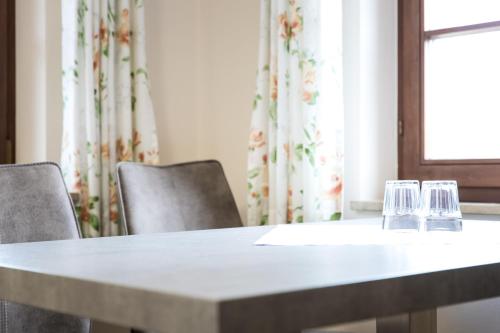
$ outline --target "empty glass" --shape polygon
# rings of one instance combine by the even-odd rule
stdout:
[[[459,204],[458,190],[456,181],[424,181],[422,184],[420,203],[420,213],[424,222],[423,226],[424,230],[431,231],[439,230],[452,231],[462,231],[462,216]]]
[[[383,228],[390,230],[419,230],[419,217],[418,213],[419,203],[419,182],[416,180],[402,180],[398,181],[386,181],[384,200],[383,215]]]

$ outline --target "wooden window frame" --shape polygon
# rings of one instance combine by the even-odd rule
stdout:
[[[469,34],[500,29],[500,21],[430,31],[424,32],[423,20],[424,10],[423,6],[424,0],[399,0],[398,5],[398,175],[399,179],[438,180],[452,179],[458,182],[461,201],[480,202],[500,202],[500,159],[464,160],[425,160],[424,155],[424,47],[426,39],[440,38],[446,36],[462,34]]]
[[[0,3],[0,164],[9,163],[14,163],[15,159],[15,94],[15,4],[15,0],[1,0]]]

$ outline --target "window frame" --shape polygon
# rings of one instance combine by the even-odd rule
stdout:
[[[0,3],[0,164],[9,163],[15,163],[15,97],[16,99],[15,87],[15,0],[2,0]]]
[[[425,160],[424,155],[424,53],[426,38],[438,38],[444,36],[482,32],[493,30],[500,30],[500,21],[428,31],[424,30],[424,0],[398,0],[398,175],[399,179],[438,180],[452,179],[457,180],[461,201],[480,202],[500,202],[500,159],[442,160]]]

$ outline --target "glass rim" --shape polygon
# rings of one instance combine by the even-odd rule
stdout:
[[[424,181],[423,180],[422,185],[426,184],[433,185],[457,185],[457,181],[455,180],[433,180],[431,181]]]
[[[387,180],[386,183],[386,185],[399,184],[404,184],[402,185],[409,184],[419,184],[419,181],[417,180]]]

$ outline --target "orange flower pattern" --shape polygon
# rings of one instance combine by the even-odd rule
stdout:
[[[147,67],[143,50],[136,50],[145,44],[141,39],[136,42],[133,38],[144,38],[144,4],[140,1],[125,3],[100,0],[104,5],[92,6],[96,12],[90,12],[87,0],[79,0],[75,13],[76,21],[64,20],[63,35],[63,48],[79,50],[73,54],[65,52],[63,56],[63,84],[64,106],[63,142],[61,162],[64,175],[70,191],[80,193],[80,198],[76,208],[82,228],[85,237],[117,235],[121,233],[117,189],[115,174],[116,164],[121,161],[135,161],[152,164],[159,163],[159,153],[154,116],[150,94]],[[68,2],[63,1],[62,6],[74,9]],[[79,75],[90,71],[94,76]],[[80,103],[93,98],[94,103]],[[135,34],[130,30],[132,26],[139,31]],[[92,54],[92,59],[85,59],[87,54]],[[131,25],[136,19],[139,24]],[[113,50],[112,57],[109,50]]]
[[[119,42],[119,43],[128,45],[130,40],[130,28],[129,15],[129,11],[126,7],[121,11],[120,18],[120,23],[117,32],[117,38]]]
[[[262,0],[263,8],[269,11],[269,21],[264,21],[261,27],[261,48],[257,78],[257,89],[254,100],[248,152],[248,225],[254,225],[333,220],[341,218],[343,190],[343,121],[341,59],[341,20],[336,25],[337,30],[332,36],[336,51],[331,53],[330,48],[322,48],[320,37],[326,32],[321,30],[320,0],[277,0],[278,6],[271,5],[272,0]],[[338,12],[336,18],[341,16],[340,0],[327,0],[339,3],[336,8]]]
[[[290,0],[288,3],[288,10],[282,13],[278,17],[278,21],[280,28],[280,37],[283,39],[286,51],[290,51],[291,43],[295,41],[298,34],[302,32],[303,22],[303,17],[301,13],[301,7],[297,6],[297,1]]]
[[[250,139],[249,148],[250,150],[254,150],[258,148],[262,147],[266,144],[265,141],[263,131],[252,131],[250,134]]]

